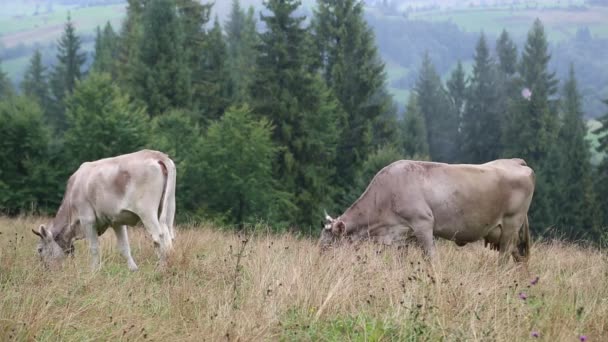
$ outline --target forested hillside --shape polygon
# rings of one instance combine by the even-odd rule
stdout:
[[[317,231],[324,210],[340,213],[358,197],[378,170],[394,160],[409,158],[458,163],[481,163],[501,157],[522,157],[536,172],[537,185],[530,214],[533,232],[540,236],[557,235],[573,239],[586,238],[600,243],[606,236],[608,193],[608,159],[592,165],[582,92],[588,85],[580,81],[580,74],[597,74],[575,60],[569,62],[566,74],[554,72],[555,53],[542,20],[532,22],[520,43],[509,31],[467,33],[451,23],[434,24],[415,20],[381,20],[368,13],[363,3],[355,0],[318,0],[311,12],[296,0],[268,0],[261,13],[234,0],[224,21],[212,15],[213,5],[191,0],[129,0],[124,19],[117,25],[109,22],[97,28],[90,59],[83,47],[86,41],[68,15],[57,46],[47,46],[57,58],[49,65],[39,50],[28,57],[27,67],[16,87],[5,72],[0,73],[0,159],[7,161],[0,170],[0,209],[9,216],[31,211],[52,212],[58,207],[68,177],[82,162],[152,147],[166,152],[178,163],[177,213],[180,219],[209,220],[234,227],[265,221],[277,230],[289,229],[310,233]],[[598,154],[608,151],[608,105],[601,103],[601,123],[594,132]],[[408,97],[392,96],[395,88],[408,92]],[[579,44],[599,44],[583,37]],[[398,31],[405,26],[410,34]]]

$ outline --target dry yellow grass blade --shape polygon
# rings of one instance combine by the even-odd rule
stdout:
[[[35,255],[36,238],[29,230],[43,221],[30,218],[0,219],[0,341],[35,341],[204,341],[296,340],[301,341],[521,341],[535,339],[550,341],[576,341],[585,334],[589,341],[608,341],[608,269],[606,253],[562,243],[534,244],[529,276],[513,265],[498,267],[498,253],[483,248],[481,243],[458,248],[452,243],[438,241],[438,258],[432,266],[423,260],[421,251],[414,247],[404,251],[369,244],[341,248],[320,254],[315,241],[295,238],[291,234],[243,236],[205,226],[180,226],[169,269],[163,272],[155,271],[156,258],[150,240],[145,237],[141,226],[129,230],[134,257],[141,270],[132,274],[116,249],[111,231],[102,237],[102,270],[96,273],[90,273],[86,243],[77,242],[77,256],[57,272],[44,272]],[[534,286],[529,282],[538,275],[539,279]],[[532,332],[538,332],[539,338],[531,337]]]

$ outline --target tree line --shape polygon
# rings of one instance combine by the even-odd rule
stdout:
[[[177,210],[181,220],[208,220],[235,226],[265,221],[278,230],[289,228],[306,232],[317,230],[324,211],[341,212],[359,196],[378,170],[394,160],[406,158],[456,163],[481,163],[501,157],[523,157],[537,173],[537,186],[530,214],[533,231],[541,236],[551,231],[572,239],[584,238],[599,241],[608,222],[605,193],[608,189],[608,160],[596,168],[592,167],[574,65],[563,86],[547,68],[551,57],[542,23],[537,20],[530,29],[524,49],[520,53],[506,30],[497,41],[495,51],[490,51],[485,36],[481,33],[475,50],[473,71],[468,75],[460,62],[444,85],[427,52],[424,57],[404,113],[399,113],[386,87],[386,73],[371,29],[365,21],[362,2],[355,0],[319,0],[310,20],[298,14],[300,0],[268,0],[261,15],[235,1],[226,23],[210,17],[212,5],[193,0],[128,0],[126,19],[118,32],[109,24],[97,30],[93,64],[84,71],[85,57],[79,37],[69,16],[57,49],[57,62],[49,70],[43,66],[41,52],[34,53],[19,89],[13,89],[5,74],[0,72],[0,158],[4,161],[0,173],[0,209],[10,216],[25,212],[53,212],[59,204],[68,177],[81,163],[146,148],[160,149],[174,158],[178,169]],[[608,140],[604,138],[599,149],[608,152]],[[608,115],[604,116],[602,130],[608,128]]]

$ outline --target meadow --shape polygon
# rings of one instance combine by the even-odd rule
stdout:
[[[175,249],[167,270],[160,271],[155,268],[156,258],[150,241],[144,235],[141,226],[130,229],[131,246],[140,270],[131,274],[116,249],[112,232],[102,236],[103,267],[99,272],[89,272],[86,245],[81,241],[76,244],[76,257],[68,261],[60,271],[48,272],[41,267],[35,255],[36,237],[29,231],[45,220],[39,218],[0,218],[0,341],[80,341],[107,340],[147,341],[156,340],[189,341],[249,340],[316,341],[516,341],[532,340],[553,341],[579,341],[583,335],[590,341],[606,340],[608,332],[608,259],[605,252],[560,242],[534,243],[528,270],[513,264],[503,267],[497,266],[497,254],[478,243],[459,248],[444,241],[438,241],[438,259],[432,263],[425,262],[418,248],[399,249],[369,244],[336,248],[321,255],[314,239],[299,237],[289,233],[277,235],[266,233],[262,227],[254,234],[240,234],[206,225],[179,225]]]

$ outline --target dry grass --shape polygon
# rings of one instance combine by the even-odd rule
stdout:
[[[0,340],[41,341],[154,340],[158,341],[285,340],[513,341],[533,339],[530,332],[539,331],[541,341],[576,341],[582,333],[592,341],[606,340],[608,336],[608,267],[605,253],[559,243],[534,245],[529,275],[512,265],[504,268],[497,267],[497,254],[476,244],[459,248],[450,243],[438,242],[438,259],[432,266],[423,261],[419,249],[411,247],[407,253],[374,245],[338,249],[321,256],[314,242],[287,234],[279,236],[259,234],[245,243],[244,237],[206,227],[181,227],[169,271],[155,272],[155,255],[141,228],[130,229],[131,245],[141,271],[131,274],[114,246],[114,237],[110,230],[102,239],[103,266],[101,271],[92,274],[88,269],[89,261],[84,242],[77,242],[77,257],[66,264],[63,270],[52,273],[43,271],[35,255],[36,237],[29,231],[40,219],[0,219]],[[530,279],[540,277],[537,285],[530,285]],[[528,295],[526,300],[519,299],[520,292]]]

